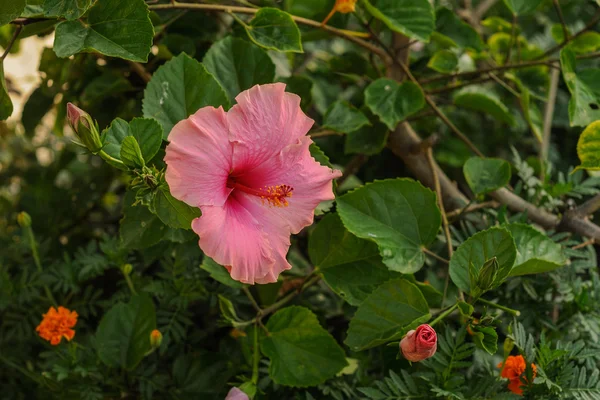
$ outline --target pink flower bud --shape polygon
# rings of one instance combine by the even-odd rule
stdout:
[[[85,124],[87,123],[85,116],[89,115],[83,110],[73,104],[69,102],[67,105],[67,115],[68,121],[72,128],[77,132],[80,121]],[[89,128],[91,127],[87,126],[89,130]]]
[[[237,387],[233,387],[228,393],[226,398],[224,399],[227,400],[249,400],[249,396]]]
[[[410,330],[400,343],[400,348],[403,355],[406,359],[412,362],[417,362],[432,357],[435,353],[437,349],[437,335],[435,330],[428,324],[422,324],[415,330]]]
[[[79,138],[82,145],[95,154],[101,150],[103,146],[100,136],[97,124],[94,122],[89,114],[71,103],[67,103],[67,117],[69,124]]]

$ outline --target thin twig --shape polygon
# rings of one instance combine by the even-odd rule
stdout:
[[[7,45],[4,52],[0,58],[0,62],[4,61],[4,60],[10,52],[14,44],[17,39],[23,28],[23,25],[17,25],[17,26],[13,35],[11,39]]]
[[[595,244],[596,240],[594,239],[589,239],[584,242],[574,246],[570,248],[573,250],[577,250],[589,246],[587,245],[591,245]]]
[[[250,301],[252,305],[257,312],[257,313],[262,314],[262,310],[263,311],[254,298],[247,287],[245,286],[241,289]]]
[[[567,37],[559,44],[551,48],[545,52],[541,55],[535,58],[536,60],[544,58],[549,55],[561,49],[569,43],[584,33],[588,31],[594,27],[600,20],[600,8],[595,14],[591,21],[581,30],[574,35],[567,38]]]
[[[450,219],[459,217],[464,214],[474,212],[486,208],[497,208],[501,204],[496,201],[488,201],[481,203],[477,204],[473,204],[463,208],[447,212],[447,217]]]
[[[354,36],[348,31],[335,28],[313,20],[292,15],[292,19],[296,22],[305,25],[324,30],[334,35],[341,37],[358,45],[381,57],[385,61],[389,61],[389,57],[385,51],[358,37]],[[229,13],[256,14],[260,9],[245,7],[220,5],[216,4],[207,4],[181,3],[174,1],[169,4],[160,4],[147,6],[151,10],[156,11],[160,10],[179,9],[210,11],[217,11]]]
[[[449,264],[449,260],[446,259],[438,255],[425,247],[422,247],[422,251],[428,255],[446,264]]]
[[[324,137],[335,135],[337,135],[341,136],[345,134],[334,130],[326,129],[324,130],[316,131],[308,134],[311,138],[315,138]]]
[[[564,40],[568,40],[569,36],[569,34],[567,26],[558,0],[553,0],[553,2],[554,6],[559,18],[563,30]]]
[[[487,82],[493,79],[490,74],[487,76],[478,78],[474,80],[462,82],[458,84],[454,84],[446,86],[436,89],[428,90],[427,93],[433,95],[455,90],[468,86]]]
[[[129,61],[129,64],[132,70],[138,75],[142,78],[143,81],[147,83],[150,82],[152,75],[146,71],[146,70],[143,65],[137,62]]]
[[[357,173],[360,168],[365,164],[368,159],[368,156],[361,154],[356,154],[344,168],[343,174],[337,181],[337,185],[342,185],[345,181],[347,179],[351,176]]]
[[[453,254],[452,238],[450,233],[448,220],[445,211],[441,187],[436,165],[433,156],[433,152],[431,148],[429,148],[426,153],[432,176],[434,181],[435,191],[437,195],[437,200],[441,215],[443,229],[447,244],[448,258],[451,259]],[[447,290],[449,283],[449,273],[447,273],[442,304],[442,306],[446,298]],[[464,301],[464,295],[459,289],[459,298]]]
[[[363,24],[370,32],[372,36],[389,55],[394,63],[400,66],[402,71],[422,92],[427,103],[440,119],[449,127],[451,131],[473,151],[477,155],[484,158],[484,154],[454,125],[426,92],[419,81],[414,76],[406,64],[396,57],[395,57],[393,52],[386,46],[368,24],[364,23]]]
[[[518,42],[518,38],[516,36],[517,19],[517,15],[513,14],[511,33],[510,40],[506,55],[505,60],[503,64],[506,64],[510,62],[511,55],[513,47],[516,39]]]

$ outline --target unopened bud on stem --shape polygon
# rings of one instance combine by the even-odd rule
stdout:
[[[17,216],[17,221],[19,225],[23,228],[27,228],[31,226],[31,218],[29,214],[23,211],[24,212],[20,212]]]
[[[159,348],[162,342],[163,338],[163,336],[159,330],[155,329],[151,332],[150,337],[150,342],[153,349]]]
[[[101,141],[98,127],[89,114],[71,103],[67,103],[67,117],[69,124],[85,147],[93,153],[99,152],[102,148],[102,141]]]

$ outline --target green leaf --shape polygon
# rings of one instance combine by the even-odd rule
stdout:
[[[346,101],[339,100],[333,103],[328,109],[324,117],[323,127],[334,130],[338,132],[347,133],[353,132],[366,125],[370,125],[368,118],[361,112]]]
[[[96,346],[99,358],[107,366],[113,368],[119,367],[129,370],[133,370],[151,348],[150,339],[150,334],[156,327],[156,315],[153,300],[146,294],[133,295],[129,303],[118,303],[105,314],[100,322],[96,335]]]
[[[7,24],[21,15],[24,9],[26,4],[26,0],[10,0],[6,1],[0,1],[0,26]],[[0,119],[2,119],[1,114],[0,115]]]
[[[378,121],[371,126],[365,126],[358,130],[347,134],[346,137],[344,150],[345,154],[359,154],[372,155],[379,154],[385,147],[387,143],[389,134],[389,130],[386,125]]]
[[[405,82],[400,84],[394,80],[383,78],[379,78],[368,86],[365,91],[365,103],[370,110],[379,117],[388,127],[391,130],[395,129],[398,123],[421,109],[425,104],[425,100],[422,92],[417,85],[411,82]]]
[[[595,170],[600,170],[600,121],[596,121],[587,126],[586,128],[582,133],[579,138],[577,146],[577,153],[582,165],[577,166],[575,170],[576,171],[580,169]]]
[[[517,250],[517,256],[513,267],[509,275],[514,276],[547,272],[562,267],[567,262],[561,246],[546,235],[540,232],[531,226],[524,224],[513,223],[506,226],[513,236]]]
[[[466,161],[463,167],[463,171],[467,182],[472,190],[475,194],[484,194],[498,189],[505,186],[509,183],[511,176],[511,168],[509,163],[505,160],[493,158],[487,158],[473,157]]]
[[[231,326],[235,327],[239,326],[239,322],[243,322],[238,316],[235,310],[233,303],[228,299],[220,294],[218,295],[219,308],[223,317]]]
[[[409,179],[391,179],[367,184],[337,199],[339,214],[346,228],[352,233],[361,238],[373,241],[377,244],[384,263],[392,270],[404,273],[414,273],[421,268],[425,260],[422,247],[431,244],[435,239],[441,224],[441,215],[436,203],[436,197],[434,193],[417,182]]]
[[[569,48],[575,52],[575,53],[582,54],[588,53],[596,51],[600,48],[600,33],[592,31],[588,31],[583,33],[576,38],[569,44]]]
[[[571,126],[586,126],[597,120],[600,120],[600,68],[591,68],[576,72],[576,58],[574,52],[568,47],[561,50],[560,58],[563,75],[564,80],[571,94],[571,99],[569,103],[569,117]]]
[[[464,292],[471,293],[470,265],[474,276],[478,276],[481,269],[485,262],[496,256],[499,267],[493,287],[499,286],[509,274],[515,262],[517,251],[514,241],[509,231],[503,228],[494,227],[487,230],[483,231],[477,233],[461,244],[451,258],[449,268],[450,272],[450,276],[455,285]]]
[[[207,69],[219,82],[226,91],[232,104],[237,94],[258,84],[264,84],[273,82],[275,75],[275,66],[266,52],[260,48],[244,40],[230,36],[213,44],[204,57],[203,62]]]
[[[471,110],[485,113],[500,121],[512,126],[515,124],[514,118],[507,107],[494,93],[489,90],[479,86],[471,86],[459,91],[454,97],[454,104]]]
[[[43,5],[44,15],[47,17],[63,17],[70,21],[80,18],[87,10],[90,7],[92,0],[45,0]]]
[[[145,166],[145,162],[139,145],[135,137],[131,136],[126,136],[121,143],[120,158],[126,166],[132,168],[136,168]]]
[[[543,139],[542,137],[543,133],[543,118],[541,113],[539,109],[536,104],[531,101],[531,95],[530,90],[521,83],[519,79],[515,77],[515,82],[519,87],[521,93],[520,104],[522,108],[524,116],[530,128],[534,134],[539,143],[541,143]]]
[[[428,67],[438,72],[442,73],[447,74],[451,73],[457,69],[458,65],[458,58],[452,51],[448,50],[441,50],[433,54],[427,65]]]
[[[4,69],[3,64],[4,63],[0,62],[0,121],[8,119],[12,115],[13,109],[13,105],[8,93],[4,75]]]
[[[209,257],[205,255],[202,263],[199,268],[201,268],[209,273],[211,278],[229,287],[239,289],[245,286],[240,282],[233,280],[230,275],[226,268],[220,265],[213,260]]]
[[[541,4],[542,0],[503,0],[506,5],[514,15],[523,15],[529,13],[533,11]]]
[[[112,157],[117,159],[121,159],[121,149],[123,140],[127,137],[130,136],[136,139],[145,163],[149,163],[159,151],[162,143],[163,132],[162,128],[155,119],[141,118],[135,118],[129,123],[117,117],[111,124],[102,134],[103,150]]]
[[[423,41],[428,41],[434,29],[435,23],[435,12],[429,0],[364,0],[364,5],[371,15],[381,20],[392,30],[403,34],[411,38]]]
[[[39,87],[32,92],[24,106],[21,120],[27,137],[32,138],[35,133],[35,129],[44,117],[53,106],[54,94],[49,91],[47,87],[47,81],[43,81]]]
[[[429,307],[421,291],[413,284],[403,279],[398,279],[383,284],[377,289],[360,305],[350,323],[345,344],[354,351],[358,351],[384,344],[388,342],[398,340],[410,329],[430,320]]]
[[[172,230],[162,223],[159,218],[146,207],[142,205],[133,205],[135,194],[132,192],[128,192],[125,197],[124,204],[124,216],[120,222],[120,234],[121,240],[125,248],[132,249],[143,249],[154,245]]]
[[[275,383],[288,386],[299,387],[315,386],[333,377],[345,367],[347,363],[344,352],[332,336],[324,329],[320,325],[315,314],[307,308],[292,306],[280,310],[270,317],[266,326],[269,334],[261,338],[260,344],[261,352],[271,360],[269,374]]]
[[[173,197],[170,192],[168,185],[165,183],[158,188],[154,194],[153,202],[152,206],[153,210],[163,223],[174,228],[191,229],[191,224],[194,219],[200,217],[201,213],[199,209],[195,207],[192,207],[181,201]]]
[[[320,221],[315,229],[310,235],[308,248],[311,261],[322,275],[324,280],[334,291],[352,305],[359,305],[373,290],[384,282],[400,275],[389,271],[382,261],[376,244],[370,241],[358,238],[346,230],[338,214],[328,214]]]
[[[470,326],[474,343],[488,353],[492,355],[496,354],[498,347],[498,336],[496,331],[494,327],[487,326],[475,325],[471,324]]]
[[[303,53],[300,31],[290,14],[275,8],[263,7],[256,14],[249,24],[245,24],[244,26],[249,37],[253,42],[260,46],[265,48],[282,52],[290,52]]]
[[[153,41],[154,29],[149,17],[148,5],[142,0],[103,0],[96,2],[89,12],[86,23],[78,20],[61,22],[56,28],[54,47],[57,56],[63,58],[82,52],[97,51],[105,55],[138,62],[147,62]]]
[[[469,48],[479,52],[483,50],[484,46],[483,40],[477,31],[470,25],[461,20],[456,13],[446,8],[441,8],[437,11],[436,20],[436,33],[442,35],[448,39],[451,40],[454,46],[464,49]]]
[[[182,53],[159,68],[153,75],[144,92],[143,107],[144,116],[148,118],[155,118],[163,126],[163,138],[167,139],[168,135],[176,123],[188,117],[202,107],[208,106],[229,108],[229,100],[224,90],[214,76],[207,71],[204,65]]]
[[[286,83],[286,91],[292,93],[297,94],[301,99],[300,105],[303,111],[307,112],[313,102],[312,95],[313,83],[311,79],[305,76],[299,75],[295,75],[282,80]]]

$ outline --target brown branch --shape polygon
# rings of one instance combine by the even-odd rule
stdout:
[[[22,30],[23,29],[23,25],[17,25],[17,26],[13,35],[11,39],[8,43],[3,54],[0,57],[0,63],[1,61],[2,63],[9,53]]]
[[[481,209],[488,208],[497,208],[501,204],[496,201],[488,201],[482,203],[474,204],[458,209],[452,210],[454,211],[447,212],[447,216],[449,219],[456,218],[460,217],[461,215],[477,211]]]
[[[342,175],[337,181],[337,185],[341,185],[351,176],[358,172],[361,167],[365,164],[368,159],[368,155],[360,154],[355,155],[345,167]]]
[[[179,9],[203,11],[216,11],[230,13],[255,14],[261,9],[246,7],[232,6],[213,4],[182,3],[175,1],[168,4],[149,5],[148,8],[153,11],[175,9]],[[381,49],[364,40],[352,35],[347,31],[332,27],[313,20],[292,15],[292,19],[297,23],[317,28],[350,41],[366,49],[382,58],[385,61],[389,60],[388,55]]]
[[[130,61],[129,62],[130,66],[133,71],[138,75],[139,75],[142,80],[147,83],[150,82],[152,75],[146,71],[146,70],[142,64],[136,62]]]
[[[600,207],[600,193],[585,202],[579,206],[575,209],[578,216],[582,217],[586,217],[596,212]]]

